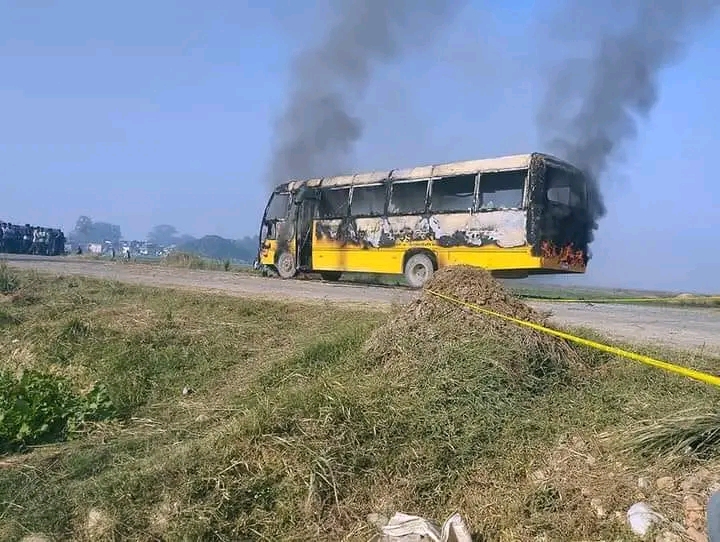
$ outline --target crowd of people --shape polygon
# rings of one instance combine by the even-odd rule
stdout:
[[[13,254],[26,254],[54,256],[64,254],[66,239],[62,230],[28,225],[18,225],[4,222],[0,222],[0,253]]]

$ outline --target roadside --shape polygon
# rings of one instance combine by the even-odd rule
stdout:
[[[279,279],[259,277],[246,272],[231,272],[174,268],[169,266],[122,262],[23,258],[7,260],[9,266],[49,273],[85,276],[118,281],[131,284],[178,288],[196,291],[218,292],[236,296],[283,300],[297,299],[308,302],[339,303],[350,306],[373,306],[386,311],[392,304],[404,303],[417,298],[418,292],[389,286],[343,283],[329,283],[312,280],[300,280],[284,281]],[[529,305],[543,311],[553,311],[552,321],[559,325],[586,327],[615,340],[637,343],[662,345],[672,348],[688,349],[698,353],[720,355],[720,310],[713,308],[674,307],[653,305],[565,303],[527,300]]]

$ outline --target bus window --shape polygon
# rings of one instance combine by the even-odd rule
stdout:
[[[549,167],[546,175],[547,189],[547,197],[549,201],[560,204],[572,207],[583,207],[585,200],[585,187],[583,177],[560,168],[554,167]]]
[[[479,206],[481,210],[510,209],[522,208],[524,187],[526,175],[526,171],[522,170],[520,171],[508,171],[485,173],[481,174],[480,181],[480,187]]]
[[[386,194],[386,185],[373,185],[371,186],[355,186],[353,190],[351,206],[351,216],[379,216],[384,213]]]
[[[420,181],[402,181],[393,183],[391,187],[391,194],[388,209],[388,214],[401,215],[408,215],[422,213],[426,211],[426,199],[428,180]]]
[[[349,203],[349,188],[342,188],[338,189],[322,189],[320,203],[318,211],[319,218],[326,219],[343,218],[347,216]]]
[[[433,212],[467,212],[471,210],[473,206],[475,182],[476,176],[474,175],[465,175],[432,180],[431,208]]]
[[[266,220],[277,220],[286,218],[289,204],[289,194],[285,193],[274,193],[266,212]]]

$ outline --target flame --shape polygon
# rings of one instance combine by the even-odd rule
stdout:
[[[543,241],[541,244],[541,252],[542,258],[558,264],[562,266],[567,266],[573,268],[581,268],[585,266],[585,254],[583,250],[575,249],[573,243],[567,244],[560,248],[556,247],[551,241]]]

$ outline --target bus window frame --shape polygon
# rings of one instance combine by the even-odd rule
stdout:
[[[287,221],[290,217],[290,211],[291,205],[293,201],[293,193],[290,191],[283,191],[279,192],[274,192],[270,197],[267,204],[264,215],[264,222],[271,222]],[[278,196],[285,196],[287,199],[284,216],[280,217],[269,217],[268,213],[272,204],[274,200]]]
[[[340,220],[348,218],[350,216],[351,200],[351,186],[325,186],[318,189],[320,196],[320,202],[327,192],[347,190],[347,200],[346,213],[343,215],[321,216],[321,205],[318,205],[316,209],[316,220]]]
[[[486,171],[480,172],[478,176],[476,197],[474,210],[478,213],[483,213],[500,211],[523,210],[527,210],[529,202],[530,168],[518,168],[516,169],[509,169]],[[521,203],[519,207],[497,208],[482,209],[481,204],[482,184],[484,176],[495,174],[512,173],[523,172],[524,176],[522,188]]]
[[[466,213],[469,215],[475,214],[478,201],[479,179],[481,173],[477,172],[475,173],[470,173],[447,175],[440,177],[432,177],[430,180],[430,187],[427,198],[427,212],[434,215],[437,214],[461,214]],[[442,211],[433,209],[432,204],[432,195],[436,182],[461,177],[471,177],[471,175],[474,179],[473,198],[471,206],[469,209],[460,210]]]
[[[546,204],[555,205],[566,207],[575,211],[587,211],[589,204],[588,181],[584,174],[566,166],[554,163],[548,163],[547,166],[543,191],[543,198]],[[564,173],[571,179],[571,183],[579,179],[581,183],[583,197],[580,198],[580,205],[573,205],[569,202],[565,203],[549,198],[549,190],[551,189],[550,182],[551,177],[548,175],[551,169],[558,170]],[[570,183],[567,186],[571,194],[574,192]]]
[[[377,182],[366,184],[351,185],[351,188],[348,209],[349,216],[353,218],[380,218],[387,215],[387,210],[389,198],[389,184],[386,180],[381,182]],[[352,206],[354,197],[355,189],[373,188],[374,187],[384,187],[385,191],[383,207],[379,214],[358,214],[353,212]]]
[[[390,180],[386,204],[386,210],[387,216],[408,216],[423,215],[428,212],[430,205],[430,190],[432,177],[416,179],[404,179]],[[390,206],[393,193],[394,185],[401,184],[422,183],[426,183],[423,210],[410,213],[404,212],[390,212]]]

